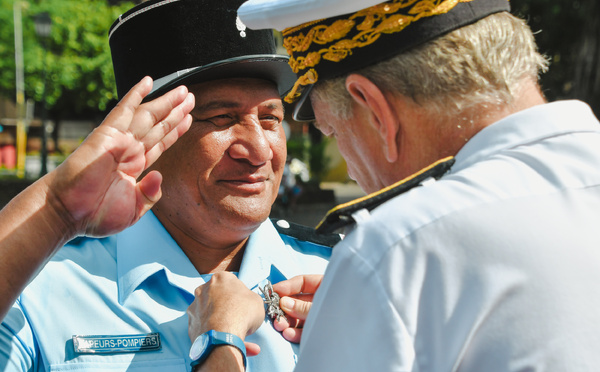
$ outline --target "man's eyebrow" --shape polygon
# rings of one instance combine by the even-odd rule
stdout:
[[[281,103],[269,103],[265,105],[266,109],[273,111],[276,110],[281,110],[285,115],[285,106]]]
[[[265,106],[269,109],[275,110],[276,109],[282,109],[283,107],[283,105],[281,104],[274,103],[270,103]]]
[[[193,111],[196,112],[201,112],[211,110],[226,108],[236,108],[241,106],[242,105],[238,102],[232,101],[212,101],[205,104],[200,105],[196,105]]]

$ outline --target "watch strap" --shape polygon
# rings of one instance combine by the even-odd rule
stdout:
[[[198,359],[194,360],[190,364],[192,368],[200,364],[205,360],[206,360],[212,351],[216,346],[230,345],[235,347],[239,349],[242,354],[243,358],[244,368],[246,368],[247,364],[246,348],[243,340],[239,336],[229,333],[211,330],[205,333],[209,338],[208,345],[206,349]]]

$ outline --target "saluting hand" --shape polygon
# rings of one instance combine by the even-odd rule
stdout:
[[[74,227],[73,235],[104,236],[117,232],[133,224],[157,202],[161,195],[160,186],[163,177],[156,171],[150,172],[138,182],[137,178],[167,149],[182,135],[188,130],[191,124],[190,111],[194,108],[195,101],[193,95],[183,86],[177,88],[159,98],[147,103],[140,104],[152,89],[152,79],[146,76],[130,91],[110,113],[101,125],[95,129],[70,157],[49,175],[48,200],[65,220],[66,227]]]

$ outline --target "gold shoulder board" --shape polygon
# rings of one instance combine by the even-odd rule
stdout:
[[[440,178],[451,168],[454,163],[454,157],[447,157],[436,162],[414,174],[394,184],[376,192],[344,204],[338,206],[329,211],[316,228],[317,233],[331,233],[341,228],[354,223],[352,214],[361,209],[366,209],[370,211],[390,199],[421,185],[423,181],[432,178],[436,180]]]

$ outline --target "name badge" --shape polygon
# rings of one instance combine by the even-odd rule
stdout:
[[[126,353],[152,351],[161,349],[160,333],[156,333],[129,335],[74,335],[72,338],[75,352],[82,354],[111,353]]]

